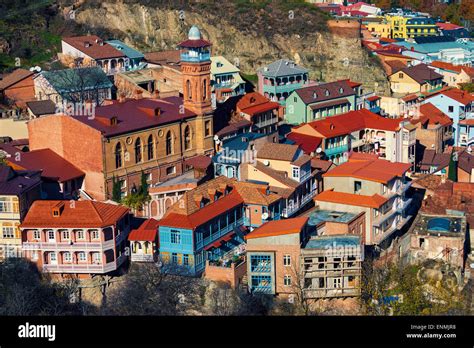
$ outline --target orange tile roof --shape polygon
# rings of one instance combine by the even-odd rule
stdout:
[[[278,109],[280,106],[280,104],[276,102],[272,102],[264,96],[257,92],[253,92],[245,95],[238,101],[237,105],[237,109],[242,112],[251,116],[264,112],[271,110]]]
[[[327,138],[348,134],[354,131],[369,128],[390,131],[397,131],[400,127],[400,122],[403,121],[403,118],[392,119],[383,117],[371,112],[365,108],[360,110],[352,111],[340,115],[328,117],[324,119],[315,121],[308,123],[311,127],[323,136]],[[293,128],[293,132],[298,133],[298,128],[305,125],[303,125]]]
[[[467,105],[473,102],[474,102],[474,95],[469,93],[469,92],[454,88],[452,89],[446,90],[441,93],[442,94],[454,100],[455,100],[464,105]]]
[[[31,76],[35,74],[34,73],[28,70],[19,68],[20,69],[17,69],[11,73],[4,76],[5,77],[1,80],[0,81],[0,90],[6,89],[7,88]]]
[[[323,177],[349,177],[358,178],[371,181],[383,183],[387,183],[395,177],[401,177],[411,166],[411,164],[405,163],[392,162],[381,159],[355,160],[350,158],[347,162],[341,164],[327,173],[323,174]]]
[[[85,36],[65,37],[61,40],[94,59],[99,59],[116,58],[125,57],[125,54],[120,51],[113,46],[103,41],[102,39],[95,35],[89,35]],[[86,43],[88,43],[89,47],[86,47]]]
[[[31,206],[21,226],[23,228],[99,228],[108,226],[114,224],[128,213],[129,209],[124,206],[94,201],[78,201],[70,202],[69,200],[65,201],[51,200],[37,200]],[[53,217],[52,210],[59,205],[62,205],[62,211],[59,217]]]
[[[454,123],[453,122],[451,118],[445,114],[440,110],[430,103],[425,103],[427,104],[422,104],[420,107],[420,113],[428,120],[429,124],[438,124],[444,126],[450,125]]]
[[[375,194],[371,196],[362,195],[340,192],[336,192],[332,190],[325,190],[313,198],[315,202],[319,201],[326,202],[356,206],[374,208],[380,208],[388,200],[381,195]]]
[[[150,218],[142,223],[139,228],[131,231],[128,237],[128,241],[155,241],[157,236],[159,223],[156,219]]]
[[[293,218],[280,220],[269,221],[258,228],[254,230],[245,236],[245,240],[265,237],[285,235],[289,234],[300,233],[306,224],[309,218],[307,217],[301,217],[297,218]]]

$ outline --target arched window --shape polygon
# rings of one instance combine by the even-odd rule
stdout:
[[[148,154],[148,160],[152,160],[154,157],[154,140],[152,135],[151,134],[148,138],[147,146]]]
[[[207,96],[207,81],[205,78],[203,81],[203,91],[202,96],[203,94],[203,100],[206,100]]]
[[[116,147],[115,148],[115,162],[116,168],[118,168],[122,167],[123,163],[122,156],[122,148],[121,143],[117,143]]]
[[[191,147],[191,140],[190,127],[188,126],[186,126],[184,132],[184,146],[185,150],[189,150]]]
[[[172,140],[172,135],[170,131],[168,131],[166,135],[166,155],[171,155],[173,151]]]
[[[141,140],[142,139],[138,138],[137,139],[135,142],[135,162],[137,163],[142,162],[142,145]]]
[[[192,99],[191,83],[190,80],[187,80],[186,83],[186,90],[188,97],[188,99]]]

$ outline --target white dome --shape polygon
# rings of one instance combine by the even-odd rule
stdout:
[[[193,25],[190,29],[188,35],[188,39],[193,40],[197,40],[201,39],[201,34],[199,28],[197,26]]]

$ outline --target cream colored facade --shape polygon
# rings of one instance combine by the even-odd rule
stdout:
[[[0,260],[8,256],[21,256],[21,233],[19,227],[21,218],[18,197],[7,195],[0,195]]]

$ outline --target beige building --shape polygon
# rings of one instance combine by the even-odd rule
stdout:
[[[423,92],[430,92],[438,89],[443,86],[443,75],[438,74],[435,70],[429,67],[425,64],[420,64],[408,67],[395,72],[388,76],[390,83],[391,91],[400,95]]]

